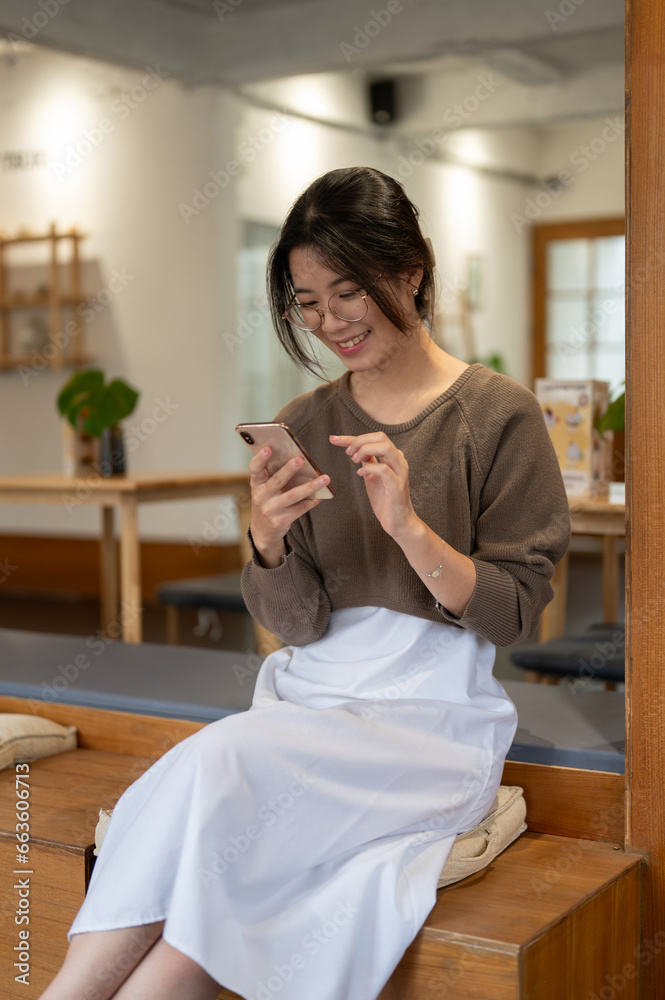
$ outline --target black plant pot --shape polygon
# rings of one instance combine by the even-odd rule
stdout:
[[[126,470],[124,441],[120,425],[115,425],[103,430],[101,438],[100,472],[102,476],[107,477],[125,474]]]

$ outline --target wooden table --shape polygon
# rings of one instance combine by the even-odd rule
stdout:
[[[601,536],[603,544],[603,621],[616,623],[619,619],[619,565],[616,550],[616,538],[625,536],[625,505],[623,500],[580,499],[569,498],[572,534]],[[540,643],[564,635],[569,556],[568,551],[555,568],[552,584],[555,595],[541,617],[538,636]]]
[[[88,505],[102,507],[101,562],[101,597],[102,627],[113,638],[121,638],[127,642],[142,642],[141,576],[137,509],[139,504],[232,494],[235,498],[238,515],[241,553],[244,563],[252,557],[247,534],[251,510],[251,497],[248,472],[138,472],[127,476],[102,477],[96,474],[83,478],[71,478],[58,473],[0,476],[0,502],[62,504],[70,510],[73,506]],[[120,586],[121,610],[118,616],[118,570],[115,539],[115,509],[120,513]],[[109,631],[113,626],[116,636]]]

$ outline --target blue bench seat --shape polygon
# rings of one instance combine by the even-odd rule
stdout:
[[[89,637],[67,636],[0,628],[0,694],[44,703],[68,704],[207,722],[250,708],[256,677],[262,661],[258,654],[152,644],[128,644]],[[571,686],[534,685],[515,681],[503,681],[503,686],[518,708],[519,724],[508,760],[624,773],[624,695],[618,691],[577,691]]]

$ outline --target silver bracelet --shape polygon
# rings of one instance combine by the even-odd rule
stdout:
[[[432,573],[423,573],[423,575],[429,578],[439,578],[439,583],[437,597],[435,602],[435,606],[439,611],[443,610],[442,606],[439,599],[440,595],[441,578],[443,565],[443,560],[445,557],[446,546],[445,542],[441,538],[444,548],[442,561]]]

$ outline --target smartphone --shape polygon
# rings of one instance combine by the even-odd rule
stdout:
[[[255,455],[265,446],[270,446],[271,454],[266,467],[271,476],[293,458],[299,455],[303,458],[303,464],[299,469],[295,470],[284,491],[318,478],[322,473],[288,426],[281,422],[238,423],[235,429],[250,448]],[[312,497],[318,499],[332,499],[335,493],[331,486],[327,485],[315,492]]]

